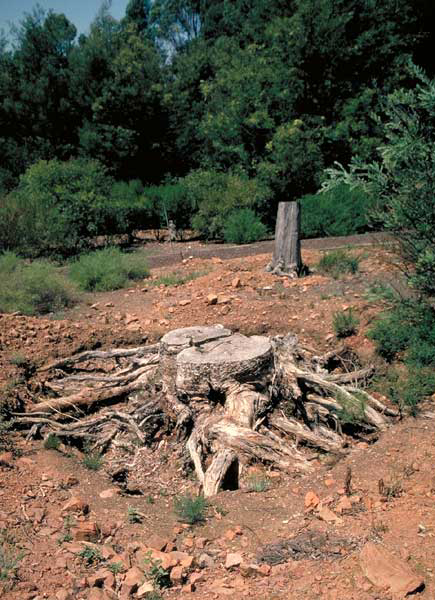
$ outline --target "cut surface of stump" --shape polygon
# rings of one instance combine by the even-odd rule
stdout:
[[[240,334],[234,334],[223,339],[206,343],[201,346],[193,346],[181,351],[176,358],[176,387],[178,391],[190,395],[207,395],[211,389],[222,390],[233,381],[252,381],[259,377],[272,367],[273,363],[272,345],[269,338],[258,336],[247,337]]]

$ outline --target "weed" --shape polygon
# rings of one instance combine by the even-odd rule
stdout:
[[[87,469],[95,471],[99,470],[102,467],[103,461],[102,455],[99,452],[91,451],[85,448],[85,454],[83,460],[83,464]]]
[[[214,508],[217,514],[218,514],[222,516],[226,516],[228,513],[228,511],[220,506],[216,505],[215,504]]]
[[[74,539],[73,538],[70,532],[71,528],[74,524],[74,520],[69,516],[68,516],[64,518],[64,531],[63,535],[59,538],[58,537],[57,543],[60,545],[65,542],[70,542]]]
[[[182,285],[197,278],[207,274],[207,271],[195,271],[184,275],[175,272],[163,275],[149,283],[153,286],[158,286],[162,285],[168,287]]]
[[[13,425],[13,421],[7,419],[6,415],[2,414],[2,412],[0,409],[0,449],[8,449],[11,445],[10,437],[9,435]]]
[[[186,494],[175,499],[174,507],[180,521],[190,524],[199,523],[205,521],[206,512],[208,504],[203,495],[193,496]]]
[[[71,284],[56,270],[54,266],[44,261],[35,261],[29,264],[10,253],[5,253],[0,258],[0,279],[8,284],[0,286],[0,312],[11,312],[18,311],[26,315],[39,314],[44,314],[73,306],[77,300],[77,295]]]
[[[336,279],[345,274],[354,274],[358,272],[359,268],[359,264],[361,260],[361,256],[353,256],[343,249],[338,249],[326,253],[323,255],[317,265],[319,272],[330,275]]]
[[[169,587],[171,583],[168,571],[161,566],[162,561],[158,559],[153,559],[151,551],[148,551],[145,556],[144,562],[145,566],[145,574],[146,578],[152,581],[154,586],[159,589]]]
[[[342,338],[347,337],[356,333],[358,327],[359,321],[357,317],[353,313],[352,309],[350,307],[348,310],[335,312],[333,316],[333,327],[337,338]]]
[[[107,565],[107,569],[114,575],[116,575],[124,571],[124,567],[122,562],[112,562]]]
[[[44,441],[44,448],[47,449],[51,449],[58,450],[61,444],[61,440],[54,434],[50,433]]]
[[[10,585],[15,577],[15,573],[24,555],[22,552],[17,553],[15,547],[15,543],[13,539],[6,530],[0,530],[0,581],[8,582]]]
[[[337,417],[343,425],[357,425],[363,422],[365,414],[365,409],[366,407],[364,398],[356,398],[354,401],[343,394],[339,393],[336,396],[336,400],[340,405],[340,409],[337,413]]]
[[[146,502],[151,505],[155,503],[155,501],[153,497],[154,496],[148,495],[146,498]]]
[[[270,487],[270,481],[267,477],[259,475],[250,475],[247,479],[247,486],[249,491],[256,492],[263,492],[267,491]]]
[[[138,254],[132,254],[122,253],[118,248],[107,248],[83,255],[71,265],[69,272],[71,279],[82,289],[86,291],[107,291],[122,288],[131,280],[143,279],[149,275],[149,271],[142,255]]]
[[[127,518],[129,523],[132,524],[138,523],[142,523],[143,519],[142,515],[141,514],[136,508],[132,506],[128,506],[127,513]]]
[[[385,533],[388,532],[388,526],[384,523],[380,521],[376,521],[374,519],[371,525],[371,538],[377,541],[381,541],[382,538]]]
[[[403,492],[403,487],[402,482],[399,478],[394,478],[389,481],[386,484],[383,479],[378,480],[378,484],[379,494],[383,497],[388,501],[394,498],[400,497]]]
[[[77,554],[88,566],[98,564],[102,559],[101,553],[99,549],[94,546],[87,545]]]

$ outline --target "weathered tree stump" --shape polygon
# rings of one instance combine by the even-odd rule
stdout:
[[[299,276],[302,270],[302,265],[300,235],[300,206],[298,201],[292,201],[288,202],[279,202],[277,216],[275,232],[275,245],[272,260],[267,266],[266,270],[281,276],[295,277]]]
[[[295,335],[274,337],[245,336],[216,325],[179,329],[166,334],[158,345],[130,349],[85,352],[44,366],[37,373],[44,378],[41,389],[49,391],[50,397],[40,396],[27,413],[15,415],[17,422],[31,427],[30,436],[39,430],[66,438],[90,441],[99,449],[106,449],[120,436],[131,435],[142,444],[151,443],[160,427],[165,426],[165,435],[174,425],[181,446],[186,448],[205,496],[215,495],[220,488],[231,489],[237,487],[241,468],[253,460],[280,470],[310,472],[315,452],[345,453],[353,428],[371,435],[386,428],[399,414],[357,386],[373,374],[373,368],[358,369],[348,373],[330,373],[327,368],[334,363],[334,352],[318,357],[308,348],[302,347]],[[124,403],[122,408],[105,407],[96,415],[91,413],[105,404],[113,405],[115,401]],[[112,369],[102,371],[101,366],[106,361],[112,361]],[[80,363],[86,363],[86,371],[80,369]]]

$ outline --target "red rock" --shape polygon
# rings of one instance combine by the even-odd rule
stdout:
[[[183,567],[181,566],[175,566],[171,571],[170,576],[170,580],[175,584],[179,584],[182,582],[183,578]]]
[[[195,548],[200,549],[204,549],[205,546],[208,540],[206,540],[208,539],[203,537],[199,537],[195,539]]]
[[[13,454],[10,452],[4,452],[0,454],[0,467],[10,468],[9,469],[13,468]]]
[[[232,280],[231,285],[234,289],[235,287],[235,289],[240,287],[241,285],[241,281],[239,277],[236,277]]]
[[[350,510],[352,507],[352,503],[348,496],[344,496],[342,497],[341,497],[337,504],[336,509],[339,514],[340,514],[345,510]]]
[[[157,535],[152,535],[146,540],[146,544],[148,548],[151,548],[159,551],[163,551],[166,547],[168,543],[168,540],[161,537]]]
[[[207,296],[207,304],[209,305],[213,305],[217,304],[218,300],[218,296],[216,294],[212,294],[212,293]]]
[[[74,496],[63,506],[62,511],[63,513],[68,512],[66,513],[73,512],[80,512],[86,515],[89,511],[89,506],[80,496]]]
[[[89,587],[100,587],[115,588],[115,579],[113,573],[107,569],[101,569],[88,577],[88,581]]]
[[[225,538],[230,541],[232,541],[235,539],[236,535],[236,533],[232,530],[227,530],[225,533]]]
[[[71,534],[75,541],[96,541],[99,536],[99,530],[96,521],[84,521],[82,522],[78,522],[77,526],[71,529]]]
[[[305,507],[308,508],[314,508],[319,505],[320,500],[318,496],[312,491],[310,491],[306,493],[304,503],[305,501]]]
[[[90,591],[88,597],[87,595],[87,600],[111,600],[110,596],[103,590],[99,588],[92,588]]]
[[[131,567],[127,572],[121,588],[121,598],[127,598],[133,593],[137,591],[142,584],[144,577],[143,572],[137,567]]]
[[[360,555],[360,563],[362,571],[369,581],[376,586],[390,591],[395,599],[400,599],[424,587],[424,580],[411,571],[407,563],[401,559],[396,558],[385,548],[368,541],[363,548]]]
[[[330,523],[334,522],[341,523],[342,519],[335,514],[332,510],[327,507],[320,504],[318,507],[317,512],[318,516],[324,521]]]

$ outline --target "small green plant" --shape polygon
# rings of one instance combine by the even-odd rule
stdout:
[[[227,220],[224,230],[224,239],[226,243],[243,244],[251,243],[263,239],[267,236],[267,228],[261,221],[254,211],[248,208],[242,208],[230,214]]]
[[[142,523],[143,519],[142,515],[136,508],[132,506],[128,506],[127,513],[128,522],[131,524],[140,523]]]
[[[116,575],[124,571],[124,567],[122,562],[112,562],[107,565],[107,569],[114,575]]]
[[[146,578],[152,581],[154,586],[159,589],[170,587],[171,583],[168,571],[162,567],[162,561],[158,559],[153,559],[151,550],[146,553],[144,561],[145,569],[145,574]]]
[[[270,481],[267,477],[260,475],[252,474],[247,479],[247,486],[249,491],[256,492],[263,492],[267,491],[270,487]]]
[[[71,534],[71,528],[74,524],[74,520],[70,517],[72,516],[68,516],[64,518],[64,533],[60,536],[62,537],[58,538],[57,543],[60,545],[65,542],[70,542],[73,540],[73,536]]]
[[[403,484],[400,478],[395,477],[385,483],[383,479],[378,480],[378,484],[379,494],[383,497],[388,501],[401,496],[403,492]]]
[[[354,401],[343,394],[339,393],[336,397],[337,402],[340,404],[340,409],[337,413],[337,416],[340,422],[344,425],[360,425],[364,420],[366,404],[364,398],[360,398],[356,397]]]
[[[334,278],[338,278],[343,275],[348,273],[353,274],[357,273],[359,269],[359,264],[361,260],[361,256],[352,256],[349,252],[342,249],[338,249],[326,253],[322,256],[317,265],[319,272],[330,275]]]
[[[44,441],[44,448],[47,449],[51,449],[58,450],[61,444],[61,442],[60,438],[55,435],[50,433]]]
[[[73,306],[77,300],[77,294],[74,288],[54,266],[44,261],[35,261],[29,264],[9,252],[0,255],[0,279],[8,284],[0,286],[0,312],[11,312],[18,311],[27,315],[44,314]]]
[[[174,507],[177,515],[180,521],[190,524],[199,523],[205,521],[207,506],[207,502],[203,495],[194,496],[187,494],[175,499]]]
[[[201,271],[194,271],[190,273],[184,275],[176,272],[170,273],[162,276],[152,281],[151,284],[153,286],[158,286],[163,285],[167,287],[182,285],[197,278],[207,274],[206,269]]]
[[[6,582],[11,586],[16,575],[16,571],[24,555],[24,552],[17,552],[15,546],[15,541],[6,530],[0,530],[0,582]]]
[[[142,254],[136,253],[127,254],[122,252],[117,248],[107,248],[82,255],[70,266],[69,273],[71,278],[82,290],[89,291],[106,291],[118,289],[124,287],[129,281],[143,279],[149,275],[149,270]]]
[[[7,418],[7,417],[2,410],[2,408],[0,405],[0,449],[3,450],[9,448],[11,445],[10,433],[13,426],[13,421]]]
[[[98,564],[102,559],[101,553],[98,547],[87,545],[77,554],[88,566]]]
[[[155,503],[155,501],[153,497],[154,496],[148,495],[146,498],[146,502],[151,505]]]
[[[344,311],[338,311],[334,313],[333,318],[333,327],[337,338],[344,338],[352,335],[356,333],[359,324],[359,320],[354,314],[351,308]]]
[[[92,451],[88,448],[85,448],[85,454],[83,460],[83,464],[87,469],[95,471],[99,470],[102,467],[103,461],[102,455],[98,452]]]

